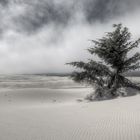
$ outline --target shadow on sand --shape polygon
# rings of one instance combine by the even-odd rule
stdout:
[[[100,101],[111,100],[115,99],[119,97],[125,97],[134,96],[140,93],[138,90],[131,88],[124,88],[120,90],[119,90],[118,94],[116,96],[112,96],[104,94],[106,95],[101,97],[95,95],[95,93],[94,92],[89,94],[83,99],[77,99],[77,102],[89,101],[87,102],[95,101],[93,102]]]

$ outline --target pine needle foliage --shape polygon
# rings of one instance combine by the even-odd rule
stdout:
[[[90,60],[88,60],[88,62],[79,61],[81,62],[76,62],[66,63],[79,69],[81,70],[73,72],[71,76],[71,78],[77,82],[85,82],[89,84],[90,84],[96,88],[94,95],[94,97],[98,97],[102,98],[107,97],[114,97],[119,96],[120,93],[118,92],[121,87],[125,88],[129,87],[134,88],[140,90],[140,88],[137,84],[132,82],[124,76],[124,73],[126,73],[130,71],[137,70],[140,66],[139,62],[140,58],[140,53],[136,52],[138,53],[133,54],[133,56],[129,57],[128,53],[130,53],[133,49],[138,47],[140,42],[140,38],[135,41],[131,41],[131,34],[128,29],[127,27],[123,27],[122,24],[114,24],[113,26],[114,30],[111,32],[106,33],[106,35],[100,39],[96,40],[91,40],[93,44],[94,45],[87,50],[90,54],[98,56],[98,57],[100,61]],[[93,98],[93,96],[90,96],[91,101]]]

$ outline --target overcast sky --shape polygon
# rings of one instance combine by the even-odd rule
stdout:
[[[92,45],[88,40],[91,39],[95,39],[99,38],[103,36],[105,32],[112,30],[112,24],[116,23],[122,23],[129,28],[132,34],[134,39],[140,37],[140,0],[0,0],[0,16],[1,20],[0,29],[0,73],[40,73],[69,72],[73,69],[69,66],[66,66],[65,63],[77,60],[85,60],[89,57],[92,57],[87,53],[86,49]],[[97,59],[93,57],[93,55],[92,58]]]

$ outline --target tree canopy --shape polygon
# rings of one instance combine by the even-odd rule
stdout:
[[[100,97],[101,98],[106,96],[111,97],[115,97],[120,95],[119,89],[123,87],[124,88],[130,87],[133,88],[140,90],[140,88],[137,84],[132,82],[127,78],[123,74],[132,71],[137,70],[140,66],[139,62],[140,58],[140,53],[137,52],[130,57],[127,53],[131,53],[131,50],[138,47],[140,42],[140,38],[132,42],[131,35],[127,27],[123,27],[122,24],[114,24],[113,26],[114,30],[111,32],[107,32],[105,36],[100,39],[96,40],[90,40],[93,44],[93,46],[88,49],[88,52],[93,55],[97,55],[99,59],[98,61],[93,59],[89,59],[87,63],[82,61],[78,62],[75,62],[67,63],[81,70],[73,72],[71,76],[74,81],[79,82],[85,82],[89,84],[90,84],[96,88],[95,92],[90,98],[96,97]]]

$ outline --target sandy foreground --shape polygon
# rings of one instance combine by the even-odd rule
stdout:
[[[80,102],[76,100],[82,98],[92,90],[89,88],[72,88],[70,89],[24,89],[1,91],[0,96],[0,140],[140,140],[140,95],[128,97],[105,101],[95,102],[89,102],[84,101]]]

